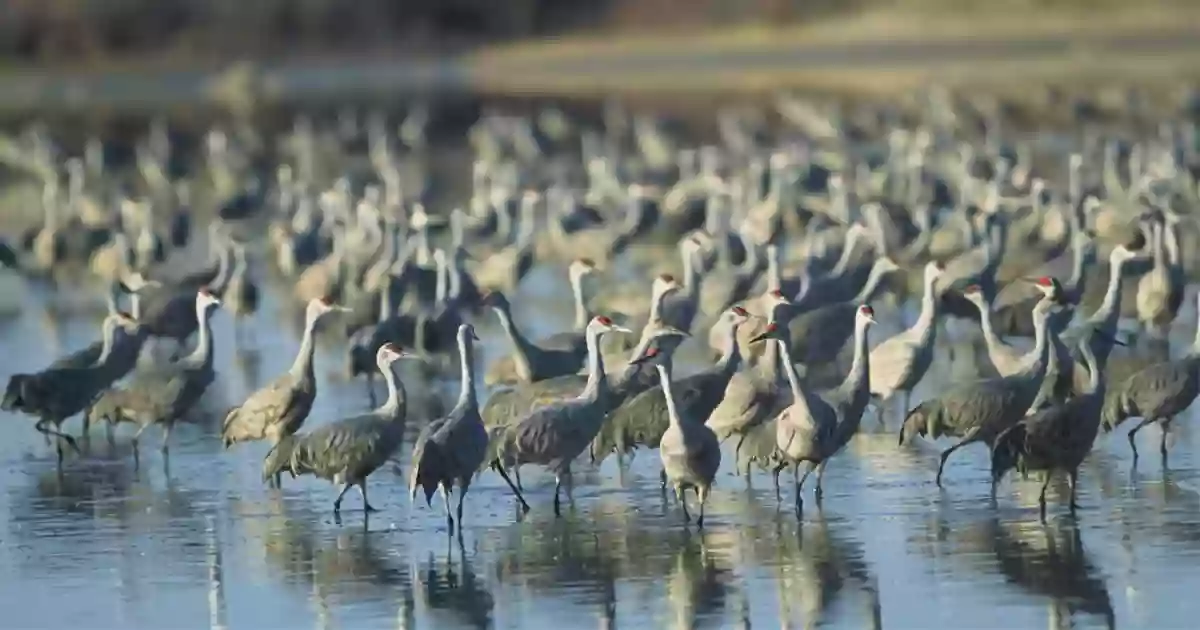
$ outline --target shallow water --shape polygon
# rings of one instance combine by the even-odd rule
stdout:
[[[677,508],[658,493],[656,454],[642,452],[623,475],[611,458],[598,470],[580,466],[572,508],[561,520],[551,516],[552,479],[529,468],[524,478],[533,511],[521,522],[503,482],[488,473],[470,490],[463,546],[448,541],[441,507],[409,503],[402,478],[385,468],[372,477],[371,499],[382,511],[364,520],[357,495],[349,495],[341,526],[331,518],[332,487],[315,479],[286,480],[281,493],[264,488],[258,476],[265,445],[250,444],[222,452],[216,429],[222,410],[286,368],[299,341],[294,314],[270,293],[238,343],[230,315],[219,314],[216,324],[219,381],[205,405],[211,421],[176,429],[167,471],[150,431],[139,472],[133,469],[126,433],[112,453],[97,434],[86,457],[70,457],[60,478],[52,451],[32,429],[32,419],[5,414],[0,420],[0,596],[6,627],[466,628],[707,627],[1189,627],[1200,611],[1194,567],[1200,559],[1200,500],[1195,435],[1182,418],[1174,432],[1170,473],[1159,469],[1156,430],[1145,430],[1141,471],[1131,479],[1129,449],[1122,435],[1104,438],[1082,473],[1078,521],[1067,518],[1055,484],[1048,525],[1038,523],[1035,482],[1006,481],[997,506],[988,504],[984,447],[967,448],[949,464],[945,492],[933,486],[935,447],[899,449],[893,432],[865,419],[864,432],[829,467],[823,506],[809,500],[801,524],[792,514],[789,484],[779,510],[768,478],[757,473],[753,487],[723,468],[702,533],[684,526]],[[59,352],[90,342],[96,325],[84,316],[48,321],[35,295],[22,317],[0,323],[0,349],[8,373],[38,369]],[[318,351],[319,396],[308,427],[368,408],[364,385],[335,376],[343,362],[336,345]],[[542,304],[559,294],[561,279],[540,269],[522,293],[517,316],[540,335],[569,325],[565,304]],[[453,376],[427,381],[409,365],[404,378],[414,402],[410,428],[454,398]],[[489,321],[481,325],[486,360],[497,355],[498,329]],[[942,359],[913,402],[935,390],[950,368]],[[1194,320],[1189,308],[1177,330],[1183,344]],[[896,322],[896,314],[881,310],[880,319]]]

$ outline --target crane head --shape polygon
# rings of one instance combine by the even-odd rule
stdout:
[[[976,299],[982,297],[982,287],[976,284],[972,284],[963,289],[963,295],[969,299]]]
[[[397,344],[389,342],[381,345],[377,352],[377,363],[380,365],[389,365],[401,359],[420,359],[421,357],[413,352],[402,348]]]
[[[859,307],[857,311],[857,318],[861,324],[866,325],[875,324],[876,322],[874,310],[871,306],[864,304]]]
[[[481,298],[482,305],[494,308],[499,308],[506,307],[508,304],[506,297],[501,291],[487,291]]]
[[[730,320],[731,324],[735,328],[744,324],[754,317],[744,308],[740,306],[734,306],[729,309]]]
[[[310,301],[309,309],[312,316],[317,317],[332,312],[351,312],[349,308],[336,304],[332,297],[328,296],[323,296]]]
[[[632,334],[632,330],[618,325],[608,316],[598,315],[593,318],[589,326],[598,332],[619,332],[628,334]]]
[[[200,289],[197,294],[197,306],[202,310],[207,311],[221,305],[221,300],[207,287]]]

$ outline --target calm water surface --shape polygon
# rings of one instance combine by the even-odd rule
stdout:
[[[1155,431],[1144,431],[1147,455],[1133,478],[1124,436],[1105,437],[1082,474],[1078,523],[1065,516],[1056,484],[1049,523],[1037,522],[1036,482],[1006,481],[997,506],[988,504],[985,449],[972,446],[950,463],[944,492],[933,487],[936,448],[898,449],[894,432],[865,419],[863,433],[830,466],[822,510],[809,505],[802,523],[777,506],[768,478],[758,474],[752,488],[724,467],[712,499],[705,531],[688,530],[657,490],[657,454],[642,452],[623,475],[613,461],[578,471],[574,507],[557,521],[550,510],[553,479],[530,468],[524,478],[533,511],[520,523],[507,490],[495,475],[485,474],[469,494],[464,544],[448,543],[442,511],[409,502],[402,478],[385,469],[372,478],[372,501],[381,511],[364,523],[357,495],[349,496],[342,526],[331,519],[332,487],[314,479],[287,481],[281,493],[264,488],[258,477],[265,445],[249,444],[224,453],[216,436],[222,410],[288,367],[300,337],[293,315],[271,292],[239,345],[228,313],[215,321],[219,380],[206,403],[208,421],[176,429],[169,469],[164,471],[155,431],[148,432],[141,471],[132,469],[127,434],[111,454],[99,434],[85,458],[70,458],[61,478],[56,474],[53,455],[26,417],[4,415],[0,424],[0,601],[5,627],[460,628],[983,627],[1192,627],[1199,614],[1200,504],[1195,437],[1184,418],[1175,432],[1170,472],[1159,469]],[[0,351],[7,373],[40,369],[53,356],[91,341],[97,326],[86,316],[50,319],[34,298],[22,317],[0,323]],[[343,355],[332,343],[317,354],[320,393],[308,427],[368,408],[363,384],[339,378]],[[540,269],[522,291],[517,316],[537,335],[564,328],[570,322],[557,273]],[[414,401],[409,420],[412,430],[454,398],[455,377],[428,379],[410,365],[403,378]],[[481,323],[488,361],[502,349],[494,322]],[[916,399],[936,391],[947,369],[941,360]],[[1194,320],[1190,309],[1177,331],[1181,348]],[[897,313],[880,310],[882,320],[898,321]]]

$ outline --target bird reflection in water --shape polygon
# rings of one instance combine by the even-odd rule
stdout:
[[[667,579],[667,597],[672,609],[673,623],[671,627],[682,630],[708,626],[721,627],[723,613],[727,605],[728,583],[732,581],[732,572],[729,567],[722,567],[707,550],[702,534],[692,535],[689,529],[681,531],[673,567]]]
[[[381,605],[378,617],[391,616],[396,595],[408,596],[410,577],[406,568],[398,567],[389,560],[396,552],[396,542],[385,533],[358,529],[324,532],[315,525],[322,521],[317,512],[290,508],[277,493],[262,502],[239,502],[235,507],[236,520],[244,530],[246,538],[260,540],[263,548],[261,571],[294,586],[306,586],[314,604],[318,621],[328,614],[330,600]]]
[[[1099,568],[1090,561],[1084,549],[1076,519],[1060,518],[1044,524],[1034,514],[1030,517],[1022,516],[1017,520],[1005,521],[994,511],[989,510],[988,516],[974,522],[949,524],[942,518],[937,519],[940,530],[949,533],[945,538],[953,544],[952,558],[971,559],[987,556],[994,558],[996,568],[1008,581],[1033,594],[1049,598],[1052,628],[1070,627],[1074,616],[1081,613],[1101,618],[1108,628],[1115,628],[1115,617],[1108,588]]]
[[[458,565],[456,569],[453,554],[448,554],[443,561],[438,561],[431,550],[423,574],[415,564],[411,569],[413,590],[415,603],[421,607],[430,624],[434,627],[454,627],[489,628],[493,626],[492,613],[494,605],[493,597],[476,573],[466,553],[462,537],[456,537],[458,550]]]

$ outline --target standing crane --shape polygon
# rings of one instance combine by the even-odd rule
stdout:
[[[1171,423],[1176,416],[1188,408],[1200,393],[1200,321],[1198,321],[1196,335],[1191,347],[1184,356],[1175,360],[1156,363],[1137,371],[1121,382],[1110,385],[1105,406],[1104,429],[1110,432],[1130,417],[1141,417],[1141,421],[1127,434],[1136,467],[1138,455],[1135,439],[1136,433],[1149,424],[1159,423],[1161,430],[1160,450],[1165,468],[1167,461],[1167,442]]]
[[[510,303],[502,293],[495,291],[485,294],[483,304],[492,308],[499,318],[513,351],[509,361],[496,361],[485,374],[485,384],[492,385],[511,382],[532,383],[559,376],[577,373],[584,365],[586,357],[586,346],[577,348],[572,344],[562,347],[544,347],[528,340],[517,328],[513,322]]]
[[[328,298],[310,300],[306,310],[306,321],[300,348],[289,371],[249,396],[242,404],[230,410],[222,422],[222,439],[225,449],[239,442],[267,439],[274,447],[283,437],[297,432],[309,414],[316,396],[317,388],[313,365],[315,347],[314,336],[318,321],[327,314],[349,310],[335,304]],[[277,487],[280,479],[276,475],[274,482]]]
[[[775,420],[776,448],[781,460],[774,469],[775,477],[787,465],[792,465],[795,482],[795,510],[798,517],[802,511],[802,486],[814,469],[817,473],[816,497],[819,502],[823,492],[822,483],[825,467],[829,459],[842,450],[857,431],[870,397],[869,383],[870,357],[868,350],[867,330],[875,321],[873,308],[863,304],[858,310],[855,318],[854,357],[851,368],[841,386],[823,395],[811,394],[803,388],[795,371],[785,330],[774,323],[754,339],[755,343],[773,338],[778,344],[793,397],[793,403],[781,412]],[[801,462],[808,464],[804,476],[798,475]]]
[[[909,408],[911,391],[920,381],[931,366],[936,335],[936,321],[939,300],[935,292],[935,285],[942,272],[942,266],[936,262],[929,262],[924,269],[924,292],[921,304],[921,310],[917,320],[910,328],[882,342],[870,351],[870,361],[871,369],[868,375],[871,394],[885,404],[898,392],[902,392],[905,411]]]
[[[1046,491],[1054,472],[1062,471],[1068,474],[1070,490],[1069,508],[1073,515],[1077,510],[1076,493],[1079,466],[1091,450],[1100,427],[1105,398],[1105,387],[1101,372],[1090,347],[1083,344],[1081,351],[1089,374],[1086,392],[1062,404],[1043,409],[1024,418],[998,435],[992,448],[991,467],[993,497],[996,485],[1009,470],[1019,467],[1026,471],[1044,471],[1039,500],[1040,517],[1044,522],[1046,513]]]
[[[119,330],[122,334],[136,324],[127,314],[115,313],[106,318],[103,328],[103,344],[99,358],[94,365],[50,368],[34,374],[17,374],[12,376],[7,384],[1,407],[6,411],[19,411],[38,418],[35,429],[47,436],[57,437],[56,448],[59,465],[63,459],[63,442],[78,452],[75,440],[61,431],[61,425],[67,419],[85,410],[95,399],[117,379],[124,375],[119,356],[112,351]]]
[[[734,306],[725,312],[713,328],[718,329],[733,342],[724,344],[725,352],[712,368],[673,382],[672,389],[675,404],[681,418],[704,422],[721,401],[730,380],[743,364],[739,345],[734,341],[738,328],[750,320],[750,314],[741,306]],[[658,448],[664,434],[670,425],[666,394],[661,388],[652,388],[638,394],[612,412],[596,441],[593,451],[597,462],[615,449],[621,466],[621,457],[639,446]],[[660,474],[663,490],[667,488],[667,477],[664,469]]]
[[[288,467],[293,477],[304,474],[310,474],[330,481],[340,486],[334,505],[334,514],[339,515],[342,499],[351,487],[357,487],[362,497],[365,512],[377,511],[368,501],[366,484],[368,476],[389,460],[402,443],[406,417],[406,399],[403,386],[395,374],[394,365],[398,360],[420,358],[415,354],[388,343],[378,348],[376,361],[387,385],[388,396],[383,405],[365,414],[345,418],[319,427],[305,434],[295,436],[274,446],[281,454],[290,447]],[[269,461],[275,454],[268,454]]]
[[[683,417],[674,393],[671,375],[672,371],[672,357],[675,345],[663,347],[650,347],[642,356],[632,360],[637,364],[654,361],[659,375],[669,424],[660,439],[659,450],[665,482],[673,486],[676,497],[682,507],[685,523],[691,520],[684,491],[691,488],[695,491],[699,508],[697,527],[703,527],[706,502],[721,461],[720,443],[713,431],[696,417]],[[680,336],[680,332],[675,329],[665,329],[658,332],[659,336]]]
[[[618,326],[608,317],[596,316],[588,328],[588,381],[584,389],[577,397],[537,407],[516,424],[504,428],[492,439],[500,441],[494,447],[495,456],[491,458],[492,466],[499,470],[509,467],[518,468],[524,464],[531,463],[543,465],[554,473],[556,478],[554,508],[556,516],[561,516],[560,491],[564,480],[570,482],[572,462],[588,447],[599,431],[608,413],[608,408],[602,390],[604,363],[599,347],[601,335],[610,332],[632,333],[629,329]]]
[[[409,484],[410,497],[415,500],[418,488],[423,490],[428,506],[435,491],[440,488],[444,501],[449,534],[453,536],[455,521],[450,509],[450,496],[457,482],[460,492],[456,511],[460,528],[463,518],[463,501],[475,473],[483,466],[489,447],[489,437],[481,416],[475,391],[474,342],[478,340],[472,324],[460,324],[457,333],[461,370],[461,387],[458,401],[446,417],[434,421],[425,426],[415,442],[411,458]],[[520,492],[503,469],[497,469],[517,498],[526,512],[529,508]]]
[[[202,396],[214,380],[211,316],[221,301],[205,288],[197,292],[195,309],[200,331],[197,345],[192,353],[172,364],[150,371],[140,372],[127,384],[109,391],[93,405],[90,414],[93,420],[106,419],[111,425],[121,421],[131,421],[140,425],[133,439],[135,466],[139,461],[138,443],[141,433],[148,427],[155,424],[162,425],[164,430],[161,449],[165,457],[168,453],[170,433],[176,421],[188,412]]]
[[[966,445],[979,441],[992,445],[997,435],[1025,416],[1037,397],[1045,375],[1050,344],[1048,325],[1051,313],[1057,306],[1053,300],[1044,297],[1034,308],[1036,360],[1017,373],[1004,377],[975,381],[957,385],[935,398],[925,401],[908,412],[898,437],[901,445],[912,440],[915,435],[927,436],[932,439],[945,435],[960,437],[960,441],[941,453],[936,482],[940,488],[943,469],[950,454]]]

